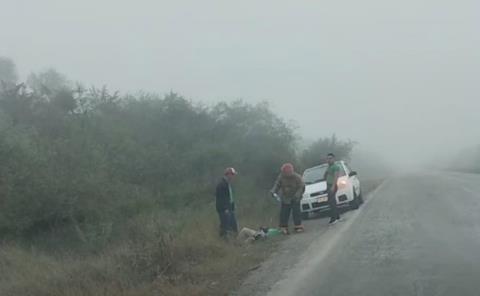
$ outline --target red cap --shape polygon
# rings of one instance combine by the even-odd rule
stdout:
[[[281,170],[282,173],[290,173],[294,172],[294,166],[290,163],[286,163],[282,165]]]
[[[237,174],[236,170],[232,167],[228,167],[230,168],[226,168],[224,174],[227,175],[237,175]]]

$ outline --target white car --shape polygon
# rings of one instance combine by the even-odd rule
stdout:
[[[303,176],[306,186],[304,194],[301,203],[301,210],[304,218],[308,218],[309,213],[314,212],[328,211],[329,207],[327,193],[327,187],[326,180],[324,180],[324,174],[329,164],[324,164],[304,170]],[[340,175],[338,179],[338,190],[336,194],[337,204],[339,207],[344,206],[349,206],[354,209],[357,209],[363,202],[360,186],[360,182],[355,171],[351,170],[347,163],[343,161],[337,161],[337,164],[340,168]]]

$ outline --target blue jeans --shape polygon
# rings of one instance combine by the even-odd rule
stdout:
[[[228,232],[232,232],[237,233],[238,231],[237,221],[235,215],[234,211],[228,211],[227,213],[223,212],[218,212],[220,223],[220,234],[221,238],[226,236]]]

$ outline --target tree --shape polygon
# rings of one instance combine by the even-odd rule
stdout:
[[[4,57],[0,57],[0,82],[2,83],[11,84],[15,84],[17,81],[18,77],[15,63],[9,58]]]
[[[330,137],[320,138],[303,151],[301,158],[303,166],[309,167],[321,164],[325,162],[326,155],[329,153],[334,153],[337,159],[350,160],[350,155],[353,149],[357,143],[351,140],[338,140],[335,134]]]
[[[72,89],[71,83],[66,76],[60,73],[54,69],[50,68],[45,71],[35,74],[35,73],[30,74],[27,80],[27,85],[36,93],[41,96],[46,96],[50,98],[54,97],[60,92],[66,89]]]

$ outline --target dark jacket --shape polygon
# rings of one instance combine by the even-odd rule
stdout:
[[[216,187],[216,208],[217,212],[223,212],[226,210],[234,211],[235,206],[233,202],[230,201],[230,194],[229,185],[226,179],[222,178]]]

